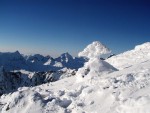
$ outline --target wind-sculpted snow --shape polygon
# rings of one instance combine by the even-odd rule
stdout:
[[[93,58],[98,57],[98,59],[101,55],[110,53],[111,51],[104,45],[100,42],[98,41],[97,41],[93,42],[93,43],[88,45],[83,51],[78,54],[79,57],[83,56],[81,57],[86,57],[90,59],[91,58]]]
[[[118,70],[112,66],[108,63],[97,58],[93,59],[91,59],[87,62],[85,64],[81,69],[80,67],[76,74],[77,76],[77,81],[80,82],[78,81],[83,81],[85,79],[92,79],[90,78],[95,76],[93,75],[100,76],[113,72]]]
[[[104,61],[103,62],[100,58],[101,55],[109,53],[111,51],[108,48],[101,43],[97,41],[93,42],[93,43],[88,45],[83,51],[79,53],[79,56],[81,56],[89,58],[89,61],[85,63],[83,67],[78,69],[76,76],[77,74],[77,81],[81,81],[85,79],[93,77],[95,75],[103,76],[101,75],[109,73],[115,71],[117,71],[117,69],[116,69],[108,63]]]
[[[125,52],[118,55],[112,57],[106,60],[106,61],[118,69],[122,70],[120,69],[128,68],[134,65],[139,63],[146,62],[148,59],[149,61],[150,55],[150,42],[149,42],[142,44],[135,47],[135,49],[128,51]]]

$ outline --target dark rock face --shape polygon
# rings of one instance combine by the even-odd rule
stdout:
[[[111,55],[106,58],[108,59],[112,57],[116,55],[115,54],[111,54]]]
[[[0,82],[0,95],[5,94],[3,93],[7,93],[11,90],[16,90],[16,88],[20,87],[24,84],[22,84],[23,82],[22,77],[20,76],[22,76],[20,72],[14,72],[16,73],[12,72],[6,72],[3,67],[0,69],[0,79],[1,77]]]
[[[40,85],[46,83],[53,82],[58,80],[61,79],[61,75],[62,76],[64,77],[65,75],[74,76],[76,72],[77,71],[66,72],[68,71],[54,71],[40,72],[36,72],[32,73],[32,76],[26,75],[28,74],[23,74],[20,72],[6,72],[2,66],[0,69],[0,95],[11,92],[15,91],[20,87],[24,87],[24,86],[28,87]]]

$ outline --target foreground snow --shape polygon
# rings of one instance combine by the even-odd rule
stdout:
[[[27,88],[27,87],[20,88],[15,92],[11,94],[1,96],[0,101],[0,109],[1,113],[149,113],[150,111],[150,61],[147,61],[140,64],[138,64],[120,71],[116,71],[112,73],[105,75],[100,76],[94,75],[91,79],[87,79],[81,82],[76,83],[76,76],[64,79],[53,83],[49,83],[36,87]]]

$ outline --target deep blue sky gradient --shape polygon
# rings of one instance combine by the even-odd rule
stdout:
[[[110,48],[114,53],[119,53],[133,48],[135,45],[150,41],[150,4],[149,0],[0,0],[0,51],[13,51],[18,50],[24,53],[34,53],[49,54],[53,56],[56,56],[64,52],[68,52],[77,57],[77,53],[82,50],[87,45],[93,41],[97,40],[100,41]]]

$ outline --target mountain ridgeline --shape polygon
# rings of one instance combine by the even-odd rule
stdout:
[[[81,57],[73,57],[68,53],[64,53],[60,56],[57,58],[53,58],[50,56],[44,56],[39,54],[29,55],[30,56],[20,54],[17,50],[16,52],[11,52],[13,53],[8,52],[2,53],[1,51],[0,56],[0,67],[3,66],[6,71],[11,71],[23,69],[23,70],[32,71],[49,71],[51,70],[56,71],[65,68],[73,69],[77,70],[79,68],[83,66],[86,61],[87,60]]]

